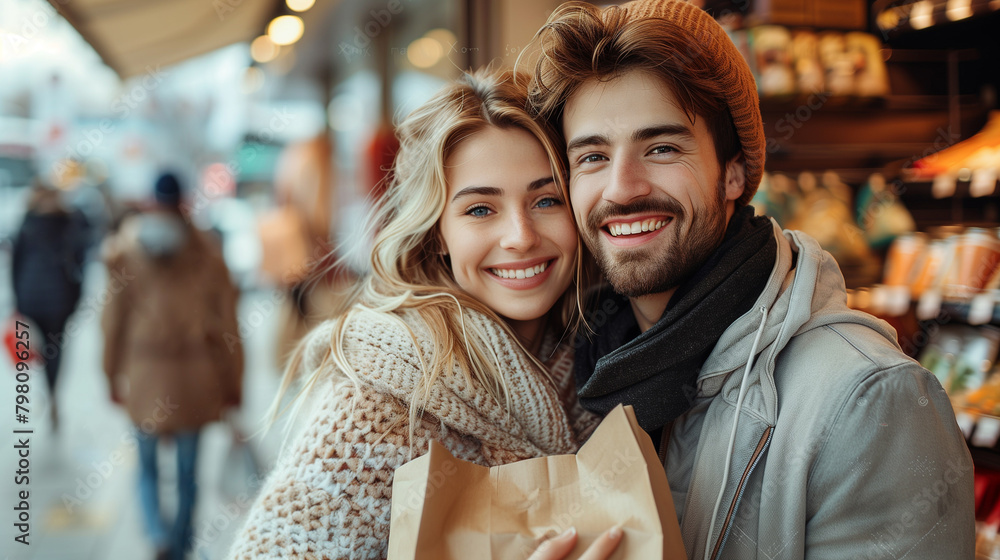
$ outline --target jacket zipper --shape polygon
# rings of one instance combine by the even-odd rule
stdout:
[[[720,552],[728,536],[731,520],[745,489],[745,484],[755,468],[763,452],[768,446],[773,430],[773,426],[770,426],[764,431],[752,456],[741,478],[735,495],[731,504],[724,523],[721,529],[719,537],[711,555],[711,559],[715,560]]]

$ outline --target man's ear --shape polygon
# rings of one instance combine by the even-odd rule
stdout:
[[[725,197],[727,201],[736,201],[743,195],[745,188],[746,181],[745,158],[741,152],[727,162],[725,169]]]

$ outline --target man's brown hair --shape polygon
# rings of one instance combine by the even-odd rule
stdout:
[[[707,13],[688,3],[658,0],[646,0],[602,9],[590,4],[573,2],[562,5],[553,13],[536,37],[540,53],[530,90],[530,100],[535,110],[557,128],[561,128],[565,103],[581,84],[591,79],[612,80],[634,69],[646,72],[663,79],[693,123],[698,116],[704,118],[715,143],[717,159],[724,173],[727,162],[742,151],[746,165],[746,186],[737,204],[747,205],[756,190],[763,172],[764,136],[755,83],[748,66],[724,31]]]

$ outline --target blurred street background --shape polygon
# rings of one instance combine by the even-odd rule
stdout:
[[[0,335],[12,330],[17,308],[12,282],[14,247],[36,188],[58,192],[64,209],[84,220],[85,258],[77,272],[83,290],[59,340],[47,340],[34,323],[29,334],[34,346],[59,344],[63,355],[55,396],[48,393],[40,361],[32,361],[27,424],[14,420],[14,355],[0,352],[0,388],[6,413],[0,421],[0,505],[0,559],[67,559],[154,558],[157,552],[144,531],[137,481],[140,472],[135,425],[123,408],[112,403],[103,365],[102,310],[118,287],[102,260],[104,244],[126,217],[148,209],[159,174],[171,171],[185,188],[182,209],[190,223],[216,238],[240,296],[237,316],[245,363],[242,405],[202,431],[198,457],[193,559],[222,558],[282,444],[283,421],[262,437],[265,415],[277,392],[282,369],[280,356],[323,314],[323,281],[316,287],[306,281],[312,266],[332,263],[335,246],[364,244],[353,232],[393,157],[393,122],[430,96],[445,81],[487,59],[477,59],[469,37],[455,36],[463,17],[485,18],[481,7],[423,0],[357,1],[187,0],[177,2],[0,0]],[[160,445],[159,482],[165,518],[177,509],[177,468],[170,439]],[[13,429],[30,429],[30,483],[14,485],[17,456]],[[30,545],[15,542],[17,491],[30,490]],[[508,12],[505,25],[526,43],[530,25],[521,29]],[[524,2],[537,27],[548,13]],[[58,402],[59,429],[50,420],[53,398]],[[349,269],[326,277],[353,277]]]
[[[228,414],[201,430],[191,559],[222,559],[282,444],[283,420],[264,436],[260,432],[280,382],[284,360],[299,338],[334,309],[340,292],[363,274],[366,240],[358,234],[364,212],[379,195],[396,148],[394,124],[470,67],[514,65],[560,0],[0,0],[0,436],[0,560],[157,558],[157,551],[144,530],[136,424],[113,397],[104,368],[103,310],[130,280],[128,270],[105,266],[130,218],[154,211],[154,187],[168,171],[182,189],[180,209],[185,220],[216,246],[239,293],[236,330],[223,339],[245,357],[242,394]],[[896,326],[903,349],[923,361],[950,391],[971,444],[983,490],[978,508],[981,558],[1000,558],[1000,367],[994,368],[1000,347],[1000,116],[997,102],[1000,85],[1000,0],[698,0],[729,32],[756,75],[767,136],[767,174],[752,204],[783,226],[805,230],[834,255],[845,274],[851,305],[882,317]],[[28,302],[67,302],[55,336],[33,321],[27,422],[16,419],[16,321],[26,319]],[[160,447],[159,480],[164,515],[177,510],[179,477],[172,442],[167,438]],[[30,545],[18,543],[18,491],[30,490]],[[28,484],[17,484],[19,429],[31,430]],[[47,387],[42,361],[57,362],[61,359],[54,396]],[[956,276],[961,259],[982,264],[973,275]],[[987,257],[963,257],[963,246],[992,248]],[[51,274],[24,264],[29,261],[57,266]]]
[[[51,400],[39,375],[31,384],[30,422],[23,425],[5,419],[0,446],[4,468],[13,474],[15,462],[11,429],[31,429],[30,476],[31,533],[28,547],[13,542],[16,534],[11,521],[0,525],[1,557],[13,559],[78,559],[153,558],[154,552],[144,535],[136,486],[138,471],[134,430],[126,413],[109,401],[108,386],[101,364],[102,341],[98,314],[88,313],[67,341],[63,374],[58,391],[62,420],[58,433],[53,433],[47,419]],[[222,558],[267,468],[273,463],[281,438],[281,424],[263,438],[259,437],[235,446],[233,432],[227,424],[213,424],[203,432],[198,470],[199,496],[196,513],[195,558]],[[246,339],[247,367],[245,375],[246,392],[242,409],[229,419],[250,437],[262,427],[261,423],[279,384],[272,349],[279,321],[260,312],[273,295],[262,290],[243,294],[239,316],[242,322],[259,321],[259,327],[249,332]],[[82,306],[98,301],[106,286],[105,269],[96,263],[88,267]],[[177,506],[172,489],[176,469],[169,454],[161,452],[160,465],[165,510]],[[0,487],[0,501],[8,514],[15,503],[16,492],[26,487],[13,485],[13,476],[5,476]],[[13,396],[15,382],[12,374],[0,376],[0,394]],[[0,290],[7,294],[10,283],[0,280]],[[14,369],[4,356],[3,371]],[[9,310],[12,302],[6,296],[1,304]],[[7,259],[3,259],[2,270],[9,273]]]

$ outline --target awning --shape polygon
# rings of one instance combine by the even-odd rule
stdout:
[[[124,78],[149,72],[161,66],[167,66],[236,42],[249,41],[262,33],[270,17],[275,14],[281,0],[48,0],[51,5],[67,20],[96,51],[108,65]]]

